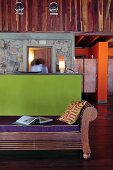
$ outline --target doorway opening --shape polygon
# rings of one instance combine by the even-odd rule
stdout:
[[[31,70],[31,63],[34,59],[38,59],[44,62],[41,64],[44,64],[46,67],[47,65],[48,71],[48,73],[51,73],[52,71],[52,47],[43,47],[39,46],[41,47],[28,47],[28,51],[27,64],[27,71],[30,72]]]

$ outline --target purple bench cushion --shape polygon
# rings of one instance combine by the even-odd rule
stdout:
[[[54,119],[52,120],[54,121],[46,123],[42,125],[32,125],[28,126],[14,125],[13,123],[19,118],[21,117],[15,116],[0,116],[0,132],[70,132],[74,131],[79,132],[80,128],[79,130],[79,125],[75,124],[71,125],[69,125],[63,122],[57,120],[58,116],[57,117],[55,116],[50,117]]]

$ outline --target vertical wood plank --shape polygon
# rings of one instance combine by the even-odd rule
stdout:
[[[82,25],[81,20],[81,0],[77,0],[77,31],[82,31],[82,28],[81,23]]]
[[[71,30],[74,31],[75,31],[75,0],[72,0],[71,3],[71,15],[70,13],[71,17]]]
[[[2,6],[3,4],[3,11],[2,9],[3,16],[2,14],[3,20],[3,25],[2,26],[3,30],[1,31],[8,31],[8,14],[7,16],[8,12],[8,7],[7,0],[4,0]]]
[[[8,16],[7,14],[8,18],[8,31],[11,31],[11,1],[9,1],[7,0],[8,10]]]
[[[0,0],[0,31],[2,31],[3,22],[2,21],[3,15],[2,17],[3,12],[2,14],[3,9],[2,0]]]
[[[62,20],[63,30],[65,30],[65,19],[66,7],[65,0],[62,0]]]
[[[73,22],[75,23],[75,31],[77,31],[77,0],[75,0],[75,18]]]
[[[92,30],[93,32],[97,32],[98,30],[98,0],[92,0],[93,6],[92,10],[93,12],[93,26]]]
[[[37,1],[36,0],[32,0],[32,12],[31,10],[32,16],[32,31],[38,30],[37,29],[37,18],[38,20],[37,15]]]
[[[82,5],[81,3],[82,9],[81,13],[82,11],[82,19],[83,27],[82,25],[83,30],[81,31],[87,32],[88,31],[87,28],[87,20],[88,22],[87,13],[87,0],[82,0]]]
[[[25,24],[26,22],[25,26],[25,30],[28,31],[28,2],[29,1],[25,0],[26,11],[25,12],[26,20]]]
[[[101,31],[99,32],[103,31],[103,0],[99,0],[98,3],[98,24],[99,22],[98,27],[98,31]]]
[[[104,18],[103,23],[103,29],[106,33],[107,29],[107,24],[106,15],[106,11],[105,13],[106,9],[107,1],[104,1],[103,4],[103,20]]]
[[[49,9],[50,0],[47,0],[47,25],[46,30],[49,31],[50,31],[51,22],[51,18],[50,14]]]
[[[58,19],[59,15],[54,15],[52,16],[51,17],[51,31],[54,30],[52,31],[57,31],[58,29]],[[54,1],[58,4],[59,4],[59,0]],[[52,2],[53,2],[53,1],[52,0]]]
[[[105,18],[107,19],[110,13],[110,10],[111,0],[107,0],[106,9],[106,13]]]
[[[24,11],[23,15],[19,15],[19,32],[23,32],[24,30],[24,25],[25,27],[24,23],[24,19],[25,11],[25,5],[24,7]],[[24,6],[24,0],[21,0],[21,1]]]
[[[15,0],[11,0],[11,31],[16,31],[16,17],[15,4]]]
[[[110,31],[110,16],[109,14],[106,19],[106,15],[106,9],[108,5],[108,1],[103,1],[103,11],[104,21],[103,26],[103,30],[106,32]]]
[[[72,1],[68,0],[66,2],[66,9],[65,22],[66,24],[65,31],[70,31],[71,29],[71,16],[70,16],[72,8],[71,10],[71,2]]]
[[[32,21],[33,23],[32,16],[32,11],[33,13],[32,8],[33,10],[32,5],[33,1],[29,0],[28,1],[28,31],[32,31]]]
[[[90,32],[92,32],[93,22],[93,17],[92,13],[93,15],[92,8],[92,0],[88,0],[87,4],[88,2],[87,6],[88,4],[87,11],[88,9],[87,15],[88,15],[87,19],[88,19],[87,25],[89,33]]]
[[[59,0],[58,7],[58,29],[59,31],[63,31],[63,24],[62,21],[63,23],[62,18],[62,11],[63,13],[62,8],[62,0]]]
[[[20,16],[20,26],[19,31],[23,32],[24,31],[25,33],[26,29],[26,2],[25,4],[26,0],[21,0],[21,2],[22,2],[24,7],[24,11],[23,15]]]
[[[43,11],[42,20],[42,29],[45,33],[47,26],[47,11],[49,7],[48,8],[47,0],[42,0],[43,4],[42,2],[42,13]]]
[[[62,14],[61,16],[61,10],[60,6],[62,6],[62,0],[58,0],[56,1],[58,5],[58,15],[56,17],[56,32],[57,30],[62,31],[62,26],[60,20],[61,22],[61,18]]]
[[[111,21],[110,26],[110,31],[113,32],[113,0],[111,0],[110,15],[110,23]]]

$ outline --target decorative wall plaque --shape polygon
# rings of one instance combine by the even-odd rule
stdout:
[[[55,2],[51,2],[49,6],[50,15],[58,15],[58,4]]]

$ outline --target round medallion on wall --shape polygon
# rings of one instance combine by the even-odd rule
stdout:
[[[55,2],[51,2],[49,5],[50,16],[51,15],[58,15],[58,4]]]

